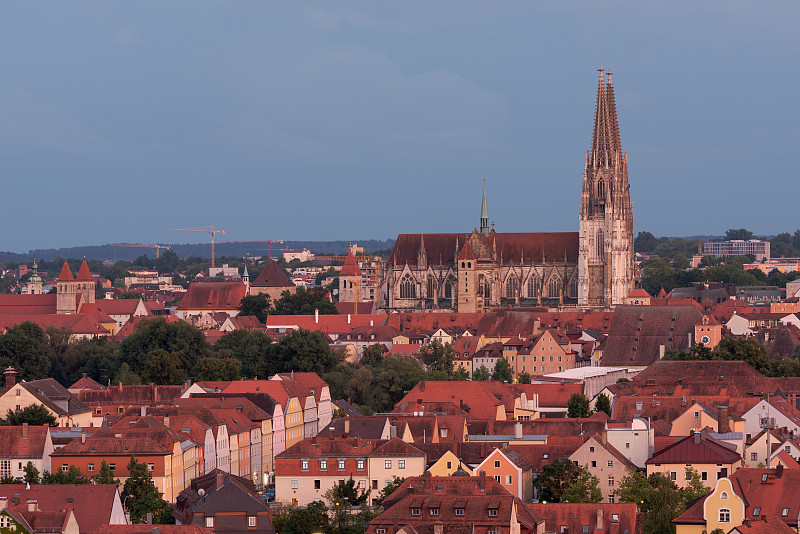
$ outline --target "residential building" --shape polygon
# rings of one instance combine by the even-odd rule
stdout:
[[[601,504],[587,503],[528,503],[524,505],[533,513],[543,518],[545,523],[545,532],[552,533],[632,534],[641,532],[641,521],[638,520],[636,504],[632,503]]]
[[[42,405],[56,419],[58,426],[70,427],[74,426],[85,427],[93,426],[92,411],[90,407],[80,400],[54,379],[49,378],[16,383],[16,371],[9,367],[4,371],[6,391],[0,398],[0,413],[4,414],[10,411],[20,410],[33,405]]]
[[[690,480],[686,467],[690,466],[700,473],[702,482],[709,487],[717,481],[729,476],[744,465],[740,454],[721,444],[701,432],[696,432],[655,453],[646,463],[647,476],[657,472],[664,474],[682,488],[687,486]]]
[[[533,498],[533,487],[532,468],[530,464],[526,462],[522,454],[507,448],[495,448],[483,461],[472,470],[475,473],[484,473],[488,476],[493,478],[514,496],[526,502]]]
[[[604,503],[614,503],[616,498],[614,491],[618,488],[621,481],[627,475],[630,468],[637,468],[634,464],[615,447],[607,441],[607,433],[601,433],[590,438],[573,453],[568,458],[578,465],[586,467],[590,474],[598,478],[599,482],[599,487],[602,493]]]
[[[24,423],[20,426],[0,426],[0,478],[11,478],[21,481],[25,475],[24,470],[29,461],[41,474],[45,471],[51,472],[50,454],[55,450],[54,448],[49,425],[30,425]]]

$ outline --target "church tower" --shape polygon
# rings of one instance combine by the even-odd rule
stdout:
[[[339,273],[339,302],[360,302],[365,301],[362,281],[363,279],[363,274],[358,265],[352,252],[348,252],[347,257]],[[354,304],[354,310],[358,309]]]
[[[81,296],[81,304],[95,302],[95,292],[96,282],[90,271],[86,260],[84,259],[75,280],[77,287],[77,291]]]
[[[27,289],[28,287],[28,294],[33,294],[42,295],[42,280],[38,273],[38,265],[34,256],[32,267],[32,273],[28,280]]]
[[[622,151],[614,95],[613,84],[610,70],[606,79],[601,65],[598,85],[592,145],[586,156],[579,223],[579,271],[578,300],[580,308],[607,308],[622,303],[634,284],[633,217],[628,180],[627,157]]]
[[[76,312],[76,306],[77,284],[66,261],[65,261],[59,276],[56,281],[57,293],[57,314],[70,314]]]
[[[483,235],[488,236],[490,232],[489,223],[488,207],[486,198],[485,179],[484,181],[483,190],[482,205],[480,219],[480,231]]]

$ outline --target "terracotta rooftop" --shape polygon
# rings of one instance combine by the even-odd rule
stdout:
[[[655,453],[645,464],[651,465],[656,464],[728,464],[742,460],[741,455],[700,433],[695,433]]]
[[[74,281],[74,278],[67,262],[65,261],[63,265],[62,269],[57,279],[57,282],[69,282]]]
[[[626,532],[632,534],[637,532],[637,507],[635,503],[546,503],[526,503],[526,507],[538,515],[544,518],[546,532],[563,532],[562,527],[567,526],[570,533],[590,532],[594,534],[616,534]],[[585,530],[588,525],[589,530]]]
[[[94,279],[90,271],[87,263],[85,259],[84,259],[81,265],[78,273],[76,276],[75,281],[79,281],[94,282]]]
[[[359,268],[354,256],[351,251],[347,256],[341,270],[340,269],[339,275],[340,277],[347,276],[354,276],[358,277],[362,276],[362,272]]]
[[[241,299],[245,296],[246,288],[242,282],[192,282],[177,307],[180,310],[234,310],[238,309]]]
[[[24,426],[0,426],[0,457],[5,458],[18,459],[37,459],[42,460],[45,454],[45,447],[50,426],[44,425],[29,425],[25,424]]]
[[[251,286],[256,287],[296,287],[288,273],[273,260],[270,260],[263,270],[259,274],[256,279],[251,282]]]

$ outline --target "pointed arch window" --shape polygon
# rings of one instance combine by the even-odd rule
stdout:
[[[596,257],[602,260],[604,257],[604,234],[603,229],[598,229],[597,232],[595,241],[596,249]]]
[[[527,296],[530,298],[534,298],[538,297],[538,288],[539,284],[538,280],[536,276],[532,276],[528,279],[527,288]]]
[[[568,297],[571,298],[577,298],[578,296],[578,282],[576,277],[573,277],[570,282],[569,284]]]
[[[406,299],[416,298],[416,293],[414,280],[412,278],[409,274],[405,274],[401,280],[400,285],[400,298],[408,298]]]
[[[559,298],[560,294],[561,284],[559,279],[554,276],[550,281],[548,285],[548,296],[551,298]]]
[[[432,299],[434,298],[436,291],[436,283],[435,279],[432,275],[428,275],[427,280],[427,292],[426,294],[427,298]]]
[[[518,293],[518,281],[515,275],[511,275],[507,281],[506,286],[506,298],[512,299],[516,297]]]
[[[605,184],[604,180],[600,179],[597,183],[597,190],[598,198],[602,201],[605,197]]]
[[[454,294],[457,290],[456,283],[455,279],[452,277],[448,277],[447,281],[446,281],[444,290],[445,294],[445,299],[450,299],[454,298]]]

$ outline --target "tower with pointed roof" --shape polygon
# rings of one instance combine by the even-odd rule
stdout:
[[[81,295],[81,303],[95,303],[95,292],[96,282],[90,271],[86,260],[84,259],[75,280],[77,293]]]
[[[77,311],[76,306],[77,284],[66,261],[65,261],[59,276],[56,281],[57,295],[57,307],[56,305],[57,314],[71,314]]]
[[[488,208],[486,194],[485,180],[484,179],[483,190],[482,205],[480,219],[480,232],[484,235],[488,236],[490,232],[489,221]]]
[[[358,265],[352,252],[348,252],[346,259],[339,273],[339,302],[361,302],[365,300],[363,284],[363,274]]]
[[[246,288],[246,295],[250,295],[250,285],[249,274],[246,263],[245,261],[243,272],[242,275],[242,280]]]
[[[586,156],[579,221],[578,290],[578,306],[586,308],[609,308],[614,305],[621,304],[634,286],[633,215],[628,178],[627,155],[622,152],[615,102],[612,73],[604,70],[601,65],[598,84],[592,145]]]
[[[27,292],[32,295],[34,294],[38,295],[42,294],[42,280],[38,273],[38,265],[34,255],[32,266],[32,273],[28,280],[27,287]]]

